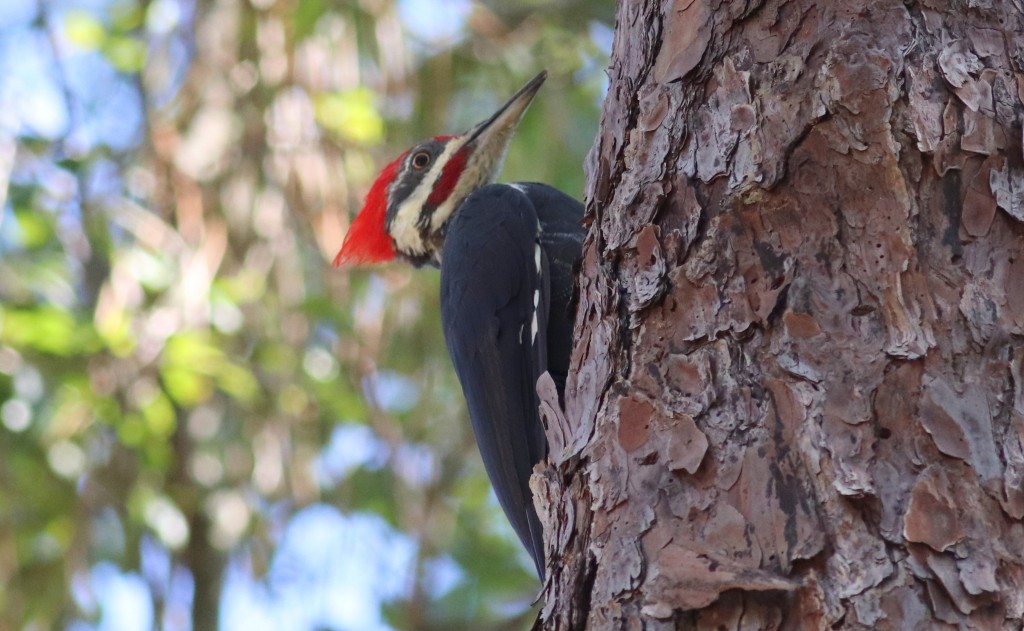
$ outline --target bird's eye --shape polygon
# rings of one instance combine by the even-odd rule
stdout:
[[[431,158],[430,154],[424,151],[422,151],[415,154],[412,159],[412,164],[415,168],[420,169],[424,168],[430,164]]]

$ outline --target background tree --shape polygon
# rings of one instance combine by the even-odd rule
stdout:
[[[587,162],[590,233],[583,264],[574,370],[564,417],[548,406],[555,463],[534,480],[549,509],[546,534],[552,557],[544,611],[545,628],[869,629],[1018,628],[1024,618],[1024,160],[1022,153],[1024,14],[1017,2],[790,1],[734,2],[629,0],[619,4],[609,86],[599,136]]]
[[[0,588],[0,629],[258,629],[523,627],[537,589],[532,568],[489,493],[439,331],[437,274],[397,266],[347,274],[327,266],[378,167],[420,137],[468,128],[545,66],[551,76],[509,155],[505,177],[547,181],[580,196],[583,156],[592,142],[610,40],[611,2],[568,1],[523,8],[520,3],[395,0],[5,0],[0,3]]]

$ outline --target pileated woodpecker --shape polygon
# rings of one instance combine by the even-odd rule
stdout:
[[[581,254],[583,204],[544,183],[494,184],[515,129],[546,77],[544,71],[528,83],[492,116],[460,135],[433,137],[414,146],[385,167],[367,195],[364,207],[352,224],[334,264],[383,262],[398,258],[419,267],[425,264],[441,267],[441,321],[448,351],[463,390],[479,450],[501,506],[543,578],[544,562],[541,528],[528,484],[534,465],[547,456],[547,443],[539,414],[536,381],[547,370],[563,393],[572,341],[571,303],[575,264]]]

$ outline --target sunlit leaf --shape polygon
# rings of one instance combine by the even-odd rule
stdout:
[[[250,403],[254,401],[259,391],[259,384],[251,372],[240,366],[226,363],[217,370],[217,382],[220,388],[241,402]]]
[[[140,415],[136,414],[128,414],[118,421],[116,428],[117,436],[121,443],[129,447],[135,447],[141,445],[146,438],[147,434],[145,423]]]
[[[137,3],[130,0],[123,0],[114,3],[111,7],[110,12],[110,19],[112,27],[117,30],[123,32],[129,31],[137,28],[141,26],[145,17],[145,13],[142,6]]]
[[[92,331],[85,326],[78,326],[72,314],[60,308],[49,306],[44,306],[34,309],[0,309],[0,340],[14,347],[23,347],[57,355],[67,356],[92,340]]]
[[[65,35],[71,43],[85,50],[96,50],[102,46],[106,38],[106,30],[103,24],[94,16],[83,10],[74,10],[67,13],[64,24]]]
[[[178,366],[186,366],[210,375],[211,367],[223,361],[223,352],[211,343],[210,336],[196,332],[181,332],[168,338],[163,355],[164,364]]]
[[[356,88],[351,90],[319,95],[314,102],[317,121],[326,128],[353,142],[365,144],[373,144],[379,142],[383,135],[384,125],[383,120],[374,103],[374,95],[368,88]]]
[[[251,302],[263,296],[266,290],[266,275],[252,268],[243,268],[239,273],[233,276],[219,278],[216,285],[228,298],[240,304]]]
[[[51,242],[53,238],[53,230],[50,222],[43,214],[27,209],[16,208],[14,212],[20,235],[21,244],[27,248],[37,248]]]
[[[184,366],[174,365],[164,365],[160,371],[162,381],[169,395],[180,405],[186,407],[192,407],[209,399],[213,391],[213,382],[208,376],[200,374],[193,370]]]
[[[136,341],[131,328],[132,323],[126,310],[118,308],[109,308],[97,317],[96,326],[97,332],[112,352],[119,357],[128,357],[134,350]]]
[[[222,352],[210,343],[208,336],[195,333],[182,333],[173,336],[167,341],[164,351],[160,374],[168,394],[182,406],[192,406],[207,400],[211,395],[215,380],[228,364]]]
[[[123,73],[136,73],[142,69],[146,58],[146,47],[144,43],[135,37],[123,35],[116,35],[108,37],[102,48],[103,53],[114,67]]]
[[[162,392],[157,392],[142,410],[148,432],[156,440],[165,439],[170,436],[175,427],[175,415],[174,410],[170,402]]]

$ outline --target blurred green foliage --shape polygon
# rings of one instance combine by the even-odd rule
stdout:
[[[481,119],[542,67],[551,73],[508,155],[503,179],[546,181],[580,196],[583,158],[594,137],[613,16],[612,1],[454,3],[441,19],[429,15],[440,3],[387,0],[114,0],[28,3],[32,17],[21,26],[38,48],[18,53],[39,56],[62,112],[55,132],[0,117],[0,271],[0,586],[0,629],[92,628],[110,612],[88,577],[104,561],[145,579],[157,629],[216,629],[228,564],[238,560],[263,581],[289,517],[310,504],[328,503],[347,515],[374,514],[415,544],[410,583],[380,603],[383,619],[394,628],[439,629],[523,628],[539,585],[489,491],[440,334],[437,272],[396,266],[338,271],[328,265],[379,166],[423,136],[461,131]],[[144,570],[149,540],[193,581],[183,597],[168,576]],[[364,428],[374,448],[344,467],[331,463],[358,451],[338,428]],[[427,567],[444,558],[459,568],[453,583],[438,593]],[[187,605],[186,621],[174,616],[177,598]]]

